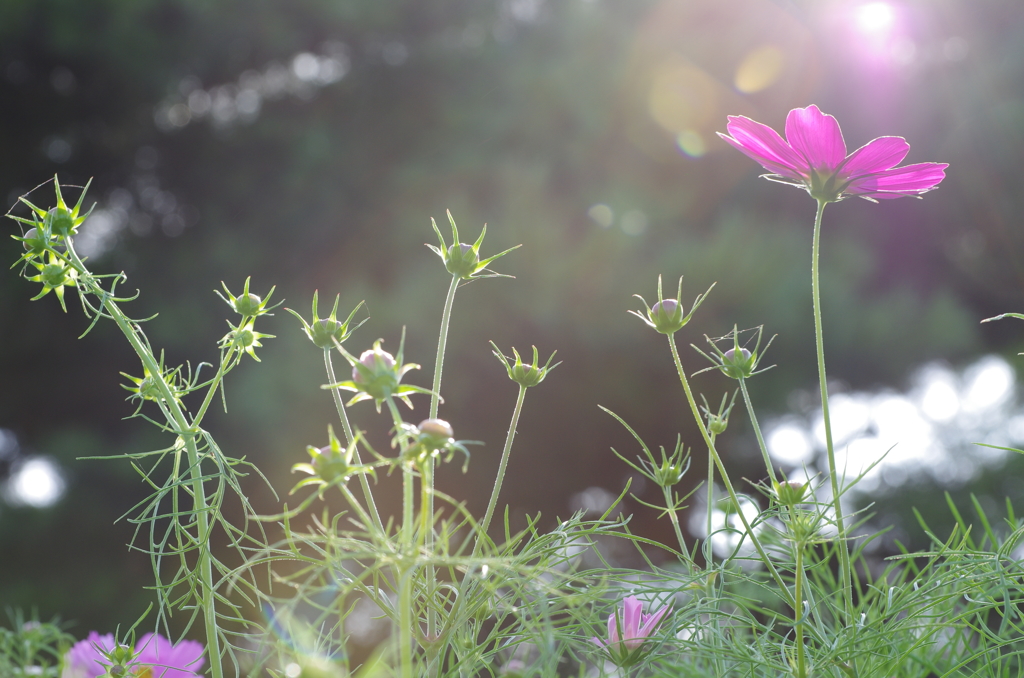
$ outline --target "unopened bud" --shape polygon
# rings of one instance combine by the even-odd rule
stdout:
[[[739,349],[733,348],[729,349],[722,354],[722,369],[723,373],[730,377],[736,379],[746,378],[752,375],[756,367],[756,359],[748,349],[740,347]]]
[[[478,254],[471,245],[463,243],[457,243],[448,248],[447,255],[445,262],[447,270],[454,275],[464,278],[468,278],[475,273],[480,262]]]
[[[48,231],[60,237],[66,237],[74,234],[75,226],[75,220],[72,214],[68,210],[61,207],[54,207],[47,212],[45,219]]]
[[[254,316],[258,314],[262,300],[258,295],[251,293],[245,294],[235,299],[233,305],[234,309],[240,314],[244,316]]]
[[[320,348],[333,348],[335,339],[341,342],[344,330],[342,323],[337,320],[329,318],[315,320],[311,326],[309,334],[311,339],[316,346]]]
[[[666,488],[671,487],[679,483],[686,471],[686,468],[677,464],[666,462],[654,472],[655,481],[661,487]]]
[[[729,421],[728,416],[720,416],[712,414],[708,414],[708,430],[716,436],[724,433],[727,429]]]
[[[358,384],[367,384],[375,377],[382,374],[393,372],[396,362],[393,356],[389,353],[380,349],[371,349],[363,352],[360,356],[359,363],[371,371],[374,376],[370,377],[363,376],[363,374],[357,367],[353,367],[353,381]]]
[[[454,433],[450,424],[444,420],[436,418],[424,420],[419,424],[418,429],[421,435],[420,440],[427,445],[435,449],[448,443],[453,437]]]
[[[681,304],[675,299],[664,299],[654,304],[650,311],[649,316],[651,322],[657,331],[664,334],[672,334],[682,328],[686,322]]]
[[[780,483],[776,483],[774,487],[777,498],[780,504],[787,506],[793,506],[802,502],[805,496],[807,489],[807,483],[794,480],[788,480]]]
[[[68,270],[61,264],[51,263],[44,266],[40,272],[40,278],[42,283],[46,286],[52,288],[60,287],[68,282]]]

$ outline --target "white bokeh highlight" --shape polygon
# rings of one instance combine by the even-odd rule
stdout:
[[[928,363],[915,372],[906,391],[841,392],[829,397],[836,465],[846,484],[860,477],[856,490],[869,492],[883,485],[896,488],[910,480],[924,478],[942,484],[961,484],[971,480],[985,467],[1000,466],[1008,452],[983,445],[1013,447],[1024,442],[1024,408],[1017,402],[1016,375],[1013,366],[1000,356],[991,355],[980,358],[959,372],[942,363]],[[765,423],[766,445],[773,460],[791,476],[797,471],[826,478],[828,469],[826,453],[824,421],[819,407],[803,413],[787,415]]]

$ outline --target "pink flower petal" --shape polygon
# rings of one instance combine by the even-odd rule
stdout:
[[[656,612],[647,616],[641,629],[639,635],[645,638],[648,638],[663,618],[670,610],[670,606],[666,606]]]
[[[642,621],[642,604],[635,596],[629,596],[624,599],[623,630],[623,639],[626,640],[637,637],[638,632]]]
[[[885,199],[916,195],[935,188],[945,177],[945,170],[949,164],[941,163],[919,163],[877,173],[854,180],[848,188],[846,193],[879,199]]]
[[[806,163],[774,129],[743,116],[729,116],[727,127],[730,136],[720,133],[719,136],[770,171],[792,179],[801,179],[808,175],[809,168]]]
[[[80,641],[71,647],[65,657],[65,673],[71,676],[82,676],[86,678],[93,678],[106,674],[104,663],[109,663],[103,655],[101,651],[112,651],[116,645],[112,634],[101,635],[92,630],[85,640]]]
[[[904,160],[909,150],[909,145],[903,137],[887,136],[875,139],[850,154],[843,164],[841,174],[847,177],[857,177],[891,169]]]
[[[846,146],[838,123],[833,116],[824,114],[814,105],[791,110],[786,120],[786,137],[791,147],[803,156],[812,169],[831,171],[838,167],[846,157]]]
[[[204,663],[202,656],[204,647],[199,642],[184,640],[174,645],[167,639],[158,634],[146,634],[136,643],[137,659],[140,664],[151,666],[154,678],[195,678]]]
[[[618,630],[617,612],[613,612],[608,619],[608,643],[617,643],[619,639]]]

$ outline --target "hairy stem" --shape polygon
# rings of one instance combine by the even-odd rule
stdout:
[[[682,534],[677,513],[672,496],[671,488],[662,486],[663,495],[666,503],[666,508],[680,547],[680,551],[683,556],[687,557],[688,551],[683,534]]]
[[[415,475],[409,465],[402,459],[401,464],[403,484],[401,543],[401,561],[398,578],[399,594],[399,615],[398,632],[400,648],[400,675],[404,678],[413,678],[412,642],[414,637],[413,600],[412,592],[416,558],[414,533]],[[397,431],[403,422],[393,398],[388,397],[386,401]]]
[[[749,394],[746,384],[746,379],[740,377],[739,381],[746,408],[756,436],[757,441],[765,462],[767,471],[773,487],[778,483],[770,457],[759,426]]]
[[[383,539],[385,533],[384,527],[370,487],[368,479],[366,474],[360,474],[360,480],[363,496],[372,518],[372,524],[379,532]],[[331,390],[346,439],[346,446],[353,445],[355,437],[348,418],[346,409],[339,389],[333,388]],[[330,385],[337,383],[330,350],[328,347],[324,349],[325,365]],[[355,464],[362,464],[357,446],[355,446],[353,457]]]
[[[199,603],[202,608],[207,644],[206,648],[210,663],[211,678],[223,678],[223,669],[220,662],[220,636],[215,606],[216,597],[210,548],[211,519],[196,440],[199,431],[188,419],[174,391],[168,383],[155,356],[142,340],[136,327],[125,315],[113,300],[111,295],[96,282],[74,250],[72,242],[69,237],[66,241],[68,258],[80,275],[79,282],[86,285],[87,291],[99,297],[110,318],[117,324],[151,376],[171,417],[170,423],[183,440],[189,461],[196,530],[197,556],[196,570],[199,574],[200,584]]]
[[[501,488],[518,422],[520,417],[527,387],[521,384],[519,392],[506,440],[494,486],[484,518],[478,528],[477,537],[473,553],[474,557],[479,554],[482,543],[486,536],[497,502]]]
[[[804,640],[804,625],[805,621],[803,610],[802,587],[804,578],[803,574],[803,543],[796,543],[795,568],[794,616],[795,632],[795,640],[797,647],[797,678],[807,678]]]
[[[436,418],[438,414],[442,373],[446,344],[454,298],[460,280],[459,276],[453,276],[451,284],[447,294],[443,311],[436,356],[432,388],[429,418]]]
[[[780,593],[788,602],[792,603],[792,596],[779,573],[765,551],[742,510],[736,493],[712,438],[706,426],[690,387],[677,350],[673,333],[668,336],[671,351],[687,400],[706,444],[711,452],[726,490],[737,509],[737,514],[741,521],[747,534],[764,564],[780,589]]]
[[[848,619],[852,613],[852,578],[849,551],[845,541],[846,535],[841,504],[842,489],[839,482],[835,457],[829,409],[821,314],[819,275],[820,232],[823,212],[827,202],[819,198],[814,224],[812,247],[812,289],[816,347],[819,379],[829,472],[838,536],[837,550],[839,554],[840,576],[845,609]]]
[[[708,445],[708,461],[707,494],[707,509],[706,526],[708,546],[705,550],[705,556],[708,566],[713,560],[713,550],[710,545],[713,528],[714,490],[714,456],[711,449],[718,435],[710,431],[710,438],[712,445]]]
[[[453,274],[451,283],[444,304],[435,361],[429,418],[437,418],[439,406],[442,374],[446,345],[454,299],[460,280],[459,276]],[[424,461],[424,477],[420,480],[428,485],[425,491],[427,501],[424,508],[426,515],[432,519],[434,512],[434,458],[430,457]],[[436,632],[437,622],[436,616],[428,610],[428,632],[432,633]],[[433,588],[436,578],[433,565],[428,565],[428,584],[431,588],[430,595],[433,596]],[[427,551],[433,550],[433,532],[432,528],[425,533]]]

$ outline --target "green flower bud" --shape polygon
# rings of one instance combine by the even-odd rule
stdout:
[[[28,230],[22,240],[24,249],[32,255],[40,255],[46,250],[48,243],[46,239],[40,235],[39,230],[33,227]]]
[[[155,401],[162,398],[157,381],[151,376],[146,376],[138,385],[138,395],[145,400],[150,400]]]
[[[350,474],[351,469],[343,451],[329,445],[318,449],[313,447],[308,449],[311,456],[311,465],[315,471],[317,476],[329,483],[345,478]]]
[[[654,471],[655,482],[662,487],[671,487],[679,483],[688,468],[688,464],[684,466],[677,463],[673,463],[674,459],[662,463],[662,465]]]
[[[254,332],[250,329],[246,328],[238,331],[236,338],[237,344],[243,348],[248,348],[254,345],[256,338]]]
[[[360,370],[358,366],[354,366],[352,371],[353,381],[358,384],[365,385],[370,383],[381,376],[388,376],[393,372],[396,362],[393,356],[376,345],[374,349],[366,350],[360,355],[359,362],[367,370]]]
[[[337,311],[340,300],[340,295],[336,296],[335,304],[329,316],[324,318],[318,318],[318,292],[314,291],[312,307],[312,322],[307,324],[299,314],[290,309],[285,309],[299,319],[307,336],[319,349],[331,349],[347,340],[353,331],[363,324],[367,320],[364,319],[352,327],[350,325],[356,313],[364,302],[359,302],[344,322],[337,320]]]
[[[480,262],[478,253],[472,246],[464,243],[457,243],[448,248],[445,260],[446,269],[452,274],[462,278],[468,278],[477,271]]]
[[[740,347],[737,351],[735,348],[727,350],[723,354],[722,372],[733,379],[747,378],[752,374],[756,366],[754,357],[748,349]]]
[[[672,334],[680,329],[685,325],[686,321],[684,317],[682,306],[676,299],[665,299],[654,304],[651,309],[649,316],[651,321],[658,332],[665,334]]]
[[[708,430],[715,435],[722,435],[727,429],[729,420],[727,416],[723,417],[712,414],[708,416]]]
[[[402,376],[411,368],[418,368],[418,364],[402,366],[398,364],[394,356],[381,348],[378,340],[372,349],[364,351],[353,365],[352,374],[352,382],[356,388],[379,402],[398,392]]]
[[[487,267],[490,263],[518,247],[514,247],[482,260],[479,253],[487,230],[485,225],[476,241],[471,245],[460,242],[457,226],[449,210],[447,214],[452,228],[452,246],[447,245],[435,221],[431,219],[432,226],[438,238],[439,246],[427,244],[429,248],[443,260],[447,271],[458,279],[469,280],[481,277],[506,277],[488,270]]]
[[[629,311],[661,334],[672,335],[688,323],[697,309],[704,301],[711,289],[696,298],[689,312],[685,314],[680,300],[682,289],[682,278],[680,278],[676,298],[667,299],[663,298],[662,279],[659,274],[657,291],[659,300],[651,307],[641,295],[633,295],[642,301],[645,307],[644,311]]]
[[[793,480],[789,480],[774,484],[775,494],[780,504],[787,506],[794,506],[802,502],[806,494],[808,487],[807,483]]]
[[[309,485],[318,486],[321,496],[325,489],[334,485],[347,483],[351,476],[359,474],[375,475],[372,465],[361,465],[351,463],[361,434],[356,433],[356,438],[346,449],[333,433],[333,428],[329,426],[329,444],[323,447],[307,446],[307,451],[310,456],[310,462],[294,464],[291,471],[307,473],[310,477],[298,482],[291,492],[293,493],[300,488]]]
[[[418,426],[419,434],[419,439],[422,444],[433,449],[438,449],[448,444],[452,441],[454,434],[452,427],[447,421],[437,418],[424,420]]]
[[[270,289],[265,300],[259,296],[249,291],[250,282],[251,278],[247,277],[242,292],[238,297],[234,296],[222,281],[222,285],[227,297],[215,289],[216,293],[238,313],[243,316],[243,320],[264,315],[271,315],[266,306],[276,287]]]
[[[56,288],[69,283],[68,269],[63,264],[51,263],[43,266],[40,272],[40,282],[49,287]]]
[[[509,378],[522,386],[527,387],[535,386],[542,382],[549,372],[560,364],[550,365],[557,351],[553,352],[544,366],[539,367],[539,356],[537,348],[533,345],[533,364],[524,364],[517,350],[513,347],[514,360],[503,355],[492,341],[493,354],[505,365]]]
[[[11,215],[11,218],[32,227],[41,227],[41,238],[38,230],[33,237],[43,243],[47,243],[53,238],[63,239],[75,235],[77,229],[88,217],[92,210],[83,215],[80,211],[87,191],[91,183],[91,179],[84,186],[77,203],[71,209],[65,202],[62,195],[60,183],[55,175],[54,180],[54,186],[56,197],[56,206],[48,210],[38,207],[30,202],[23,196],[18,199],[33,211],[32,220]]]
[[[44,218],[44,228],[48,231],[53,233],[57,236],[62,238],[74,235],[78,224],[73,214],[63,206],[57,206],[49,210]]]
[[[775,337],[770,338],[762,350],[761,346],[763,326],[740,332],[734,325],[733,330],[725,336],[715,339],[705,336],[712,350],[711,354],[706,353],[695,346],[692,347],[712,363],[712,366],[700,371],[696,374],[709,370],[718,369],[725,375],[733,379],[745,379],[771,368],[758,369],[759,364]],[[740,335],[746,332],[752,332],[757,337],[752,351],[740,345]],[[724,351],[719,347],[718,343],[725,343],[728,348]]]
[[[335,319],[327,318],[323,318],[315,321],[311,326],[310,338],[317,347],[324,348],[330,348],[334,346],[334,340],[341,341],[344,334],[344,328],[343,323]]]
[[[262,298],[253,293],[250,293],[237,297],[232,305],[238,313],[244,316],[251,316],[256,315],[261,310]]]

